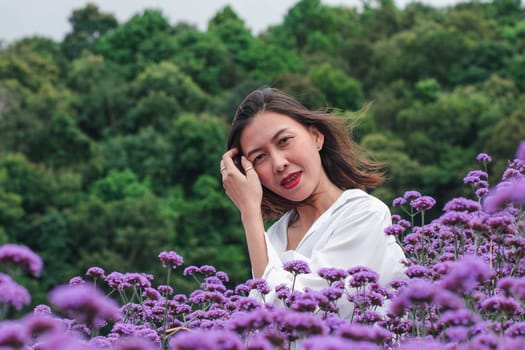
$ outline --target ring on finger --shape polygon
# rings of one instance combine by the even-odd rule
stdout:
[[[251,166],[247,167],[245,170],[246,172],[253,169],[253,167]]]
[[[221,174],[225,169],[226,171],[226,167],[222,167],[220,170]]]

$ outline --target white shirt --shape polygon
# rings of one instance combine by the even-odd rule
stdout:
[[[317,271],[323,267],[331,267],[347,269],[356,266],[365,266],[372,269],[379,274],[379,281],[382,286],[388,287],[389,282],[395,279],[406,278],[404,273],[405,268],[402,262],[405,258],[403,251],[396,242],[394,237],[385,235],[384,229],[391,224],[391,214],[389,208],[380,200],[359,189],[351,189],[343,192],[340,196],[313,224],[299,243],[295,250],[286,250],[288,225],[292,212],[288,212],[270,227],[265,236],[269,261],[262,276],[272,289],[276,286],[283,283],[291,287],[293,279],[293,275],[283,269],[283,263],[293,260],[301,260],[307,262],[313,273],[298,275],[295,282],[295,290],[302,291],[306,286],[317,291],[328,287],[328,282],[317,275]],[[264,298],[269,301],[275,297],[274,292]]]

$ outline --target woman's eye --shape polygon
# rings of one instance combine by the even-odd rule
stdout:
[[[264,158],[264,154],[260,154],[256,156],[255,157],[252,162],[252,163],[256,164],[263,160]]]
[[[279,143],[280,145],[284,145],[288,143],[291,138],[290,136],[284,136],[286,137],[281,137],[283,138],[279,139]]]

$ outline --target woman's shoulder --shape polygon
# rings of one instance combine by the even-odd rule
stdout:
[[[360,189],[348,189],[343,192],[340,197],[336,202],[332,209],[334,214],[340,211],[345,211],[349,210],[354,211],[371,211],[380,212],[391,211],[388,207],[383,201],[376,197]]]
[[[269,236],[277,234],[281,232],[282,232],[286,233],[287,231],[288,224],[290,217],[292,214],[292,210],[291,210],[282,215],[281,217],[271,224],[269,228],[266,231],[268,235]]]

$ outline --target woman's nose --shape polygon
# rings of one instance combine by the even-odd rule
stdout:
[[[272,155],[273,160],[273,164],[274,170],[276,173],[280,173],[286,170],[289,164],[289,163],[285,155],[279,152],[277,152]]]

